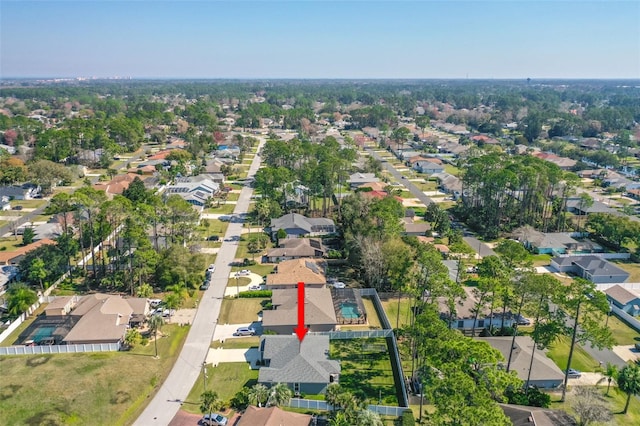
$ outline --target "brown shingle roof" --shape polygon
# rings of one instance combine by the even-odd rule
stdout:
[[[17,257],[25,254],[41,246],[51,244],[55,244],[56,241],[46,238],[41,240],[36,241],[26,246],[17,248],[18,249],[8,252],[0,252],[0,264],[4,264],[8,263],[13,259]]]
[[[326,278],[324,270],[325,262],[311,259],[296,259],[280,262],[277,267],[277,273],[267,275],[267,285],[297,285],[298,282],[304,282],[307,284],[326,284]]]
[[[236,426],[309,426],[312,416],[304,414],[288,412],[274,406],[266,408],[260,408],[253,406],[249,406],[236,424]]]

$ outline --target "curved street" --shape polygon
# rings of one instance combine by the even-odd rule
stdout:
[[[182,403],[187,397],[202,370],[202,365],[205,360],[212,340],[225,291],[231,271],[230,264],[234,261],[243,224],[241,220],[232,220],[229,224],[226,234],[216,258],[216,269],[212,276],[210,288],[204,292],[203,297],[199,304],[190,330],[180,354],[167,378],[158,391],[134,424],[139,426],[158,425],[168,425],[181,407]],[[245,186],[241,192],[234,211],[234,215],[239,218],[248,211],[252,192],[252,187]],[[255,154],[247,176],[252,177],[259,168],[261,159]],[[262,148],[265,140],[261,137],[257,152]]]

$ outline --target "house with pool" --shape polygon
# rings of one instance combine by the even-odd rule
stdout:
[[[289,335],[293,333],[293,329],[297,326],[298,298],[297,289],[278,289],[272,291],[272,310],[264,310],[262,324],[265,331],[271,331],[278,334]],[[324,331],[333,331],[336,327],[337,322],[333,299],[330,290],[326,287],[322,288],[305,288],[305,324],[311,332]]]

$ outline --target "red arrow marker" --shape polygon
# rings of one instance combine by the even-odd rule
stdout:
[[[304,282],[298,282],[298,326],[294,328],[294,330],[299,339],[301,343],[309,329],[305,327],[305,320],[304,311],[305,301]]]

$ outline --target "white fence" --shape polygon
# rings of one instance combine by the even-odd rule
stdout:
[[[39,307],[42,302],[44,298],[42,296],[38,301],[31,306],[27,311],[22,314],[7,327],[0,335],[0,342],[4,341],[24,320]]]
[[[630,253],[581,253],[579,254],[575,253],[570,254],[553,254],[557,257],[563,258],[567,257],[588,256],[596,256],[605,259],[629,259],[631,255]]]
[[[628,290],[640,290],[640,283],[602,283],[600,284],[596,284],[596,288],[600,291],[604,291],[614,286],[618,285]]]
[[[330,340],[342,340],[364,338],[382,338],[393,337],[393,330],[387,329],[383,330],[374,330],[352,331],[337,331],[315,332],[310,332],[307,334],[314,335],[325,335],[329,336]]]
[[[289,407],[313,410],[331,411],[332,407],[325,401],[303,399],[299,398],[292,398],[289,403]],[[374,405],[368,405],[366,409],[387,416],[394,416],[398,417],[402,415],[404,411],[409,410],[409,408],[392,406]]]
[[[111,352],[120,350],[120,343],[106,343],[102,344],[88,344],[66,345],[22,346],[18,346],[0,347],[0,355],[23,355],[46,354],[80,353],[85,352]]]
[[[613,314],[614,313],[625,322],[628,324],[638,332],[640,332],[640,321],[634,317],[628,314],[619,308],[613,305],[612,306],[611,305]]]

